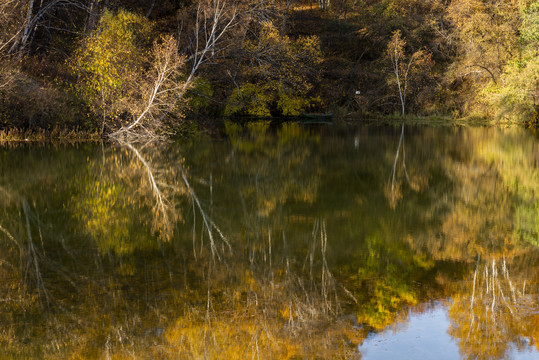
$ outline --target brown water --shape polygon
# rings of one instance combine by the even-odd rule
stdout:
[[[227,123],[227,140],[198,139],[170,144],[0,144],[0,358],[275,359],[459,359],[539,358],[539,139],[525,129],[442,127],[360,126],[304,126],[293,123],[275,127],[259,123],[242,127]]]

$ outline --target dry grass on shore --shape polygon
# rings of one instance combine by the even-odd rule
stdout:
[[[47,130],[38,128],[32,129],[11,128],[9,129],[0,130],[0,142],[25,142],[58,141],[68,141],[72,142],[85,141],[99,141],[102,137],[98,132],[85,130],[73,129],[67,129],[55,128],[51,130]]]

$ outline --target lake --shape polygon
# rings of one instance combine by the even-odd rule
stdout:
[[[272,124],[258,121],[243,126],[227,122],[223,138],[200,137],[173,143],[93,143],[61,144],[7,143],[0,145],[0,358],[169,359],[539,359],[539,138],[527,129],[459,126],[337,125]]]

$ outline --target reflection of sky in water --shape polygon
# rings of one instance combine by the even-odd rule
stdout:
[[[458,345],[447,332],[450,325],[448,314],[448,304],[438,303],[431,309],[419,314],[410,313],[406,324],[400,328],[392,328],[380,333],[371,334],[358,348],[362,356],[362,360],[373,360],[380,359],[403,360],[452,359],[460,359]],[[516,360],[539,360],[539,353],[530,349],[520,352],[515,348],[506,358]]]

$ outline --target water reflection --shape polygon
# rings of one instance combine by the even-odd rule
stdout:
[[[407,316],[408,320],[405,326],[393,326],[382,332],[369,335],[359,348],[363,360],[388,359],[401,359],[405,360],[420,359],[428,359],[453,360],[459,358],[459,348],[457,342],[453,340],[447,331],[449,326],[448,311],[448,304],[443,301],[424,304],[419,310],[414,312],[408,311]]]
[[[493,258],[485,260],[478,259],[472,280],[462,284],[462,288],[454,297],[454,302],[450,310],[450,315],[452,326],[449,332],[454,338],[459,339],[461,354],[467,358],[492,359],[503,358],[513,346],[521,351],[536,342],[536,331],[539,319],[537,312],[537,293],[529,294],[526,285],[527,279],[513,277],[508,268],[505,258],[499,259]]]
[[[463,347],[459,338],[452,338],[450,334],[451,325],[450,316],[453,305],[444,301],[438,301],[431,303],[427,303],[407,313],[408,320],[404,326],[393,326],[382,332],[370,334],[359,347],[363,360],[388,359],[445,359],[449,360],[461,358],[488,359],[508,358],[513,359],[536,359],[537,353],[532,348],[516,345],[510,342],[504,341],[505,348],[503,352],[493,351],[483,345],[471,353],[463,352]],[[493,339],[483,338],[487,346],[492,344],[499,347]]]
[[[538,349],[538,237],[539,149],[538,140],[523,130],[380,127],[342,128],[338,127],[306,128],[294,123],[273,129],[268,122],[241,126],[230,123],[226,127],[229,142],[200,139],[180,144],[123,144],[63,146],[10,145],[0,148],[0,324],[0,345],[8,358],[111,358],[115,357],[160,358],[360,358],[375,333],[415,326],[414,314],[429,314],[433,300],[448,299],[450,331],[446,324],[428,323],[433,333],[445,334],[438,343],[457,347],[461,357],[495,359],[514,354],[515,350]],[[419,355],[428,348],[415,348]]]

